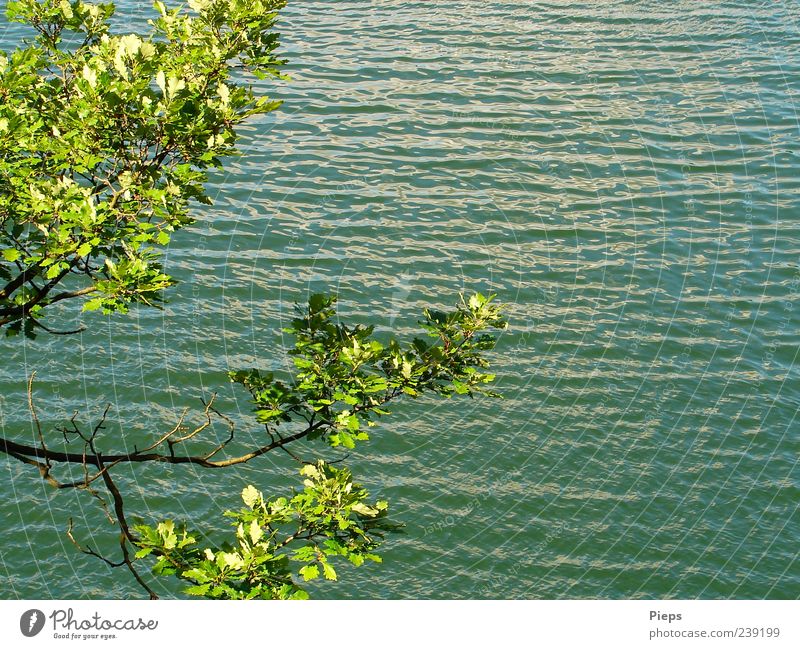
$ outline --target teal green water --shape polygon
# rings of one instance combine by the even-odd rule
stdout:
[[[349,462],[370,490],[389,500],[407,532],[386,544],[384,565],[340,572],[342,581],[313,590],[316,597],[439,598],[795,598],[800,596],[798,431],[800,312],[799,2],[293,2],[281,25],[294,81],[270,89],[286,101],[283,111],[248,127],[242,158],[213,180],[214,210],[198,211],[198,224],[175,237],[166,255],[166,268],[182,280],[164,312],[138,310],[129,317],[85,316],[88,332],[75,337],[1,341],[0,426],[5,435],[30,439],[24,389],[26,374],[36,368],[41,417],[50,424],[112,404],[108,446],[123,446],[170,428],[180,409],[217,390],[221,406],[240,421],[244,441],[258,433],[246,424],[247,401],[225,384],[224,369],[257,366],[287,369],[279,331],[294,302],[322,289],[339,292],[343,315],[409,336],[423,306],[452,304],[460,291],[497,292],[512,321],[492,358],[504,401],[406,403]],[[0,595],[7,597],[139,597],[129,576],[75,552],[62,532],[72,514],[79,538],[113,548],[113,532],[90,497],[51,491],[26,467],[3,459]],[[296,484],[285,457],[270,457],[243,470],[221,473],[161,467],[126,476],[132,512],[207,519],[212,528],[249,480],[274,493]],[[119,12],[134,26],[150,3],[124,1]]]

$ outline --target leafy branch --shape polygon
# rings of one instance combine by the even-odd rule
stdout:
[[[190,10],[170,9],[157,0],[149,34],[115,35],[109,30],[114,4],[63,0],[18,0],[7,3],[8,20],[30,25],[36,38],[9,54],[0,51],[0,326],[10,335],[21,332],[33,338],[38,330],[57,331],[41,322],[54,304],[81,299],[84,311],[126,312],[131,304],[158,305],[173,280],[160,267],[158,249],[168,244],[172,233],[192,222],[190,202],[211,203],[204,187],[208,168],[221,167],[223,157],[236,154],[237,127],[251,116],[273,112],[281,103],[255,94],[246,79],[276,76],[283,60],[275,56],[279,36],[272,29],[285,0],[201,0],[189,2]]]
[[[125,453],[101,452],[98,438],[104,429],[108,408],[90,430],[83,429],[74,415],[60,430],[65,446],[80,444],[80,450],[55,451],[48,446],[33,400],[33,375],[29,382],[29,404],[39,445],[28,445],[0,437],[0,451],[39,470],[40,476],[56,489],[82,489],[93,495],[118,527],[121,559],[115,561],[76,541],[70,522],[68,536],[82,551],[115,566],[126,566],[151,597],[157,596],[133,563],[150,555],[158,558],[153,571],[189,581],[187,594],[217,598],[302,597],[306,594],[293,578],[289,562],[302,563],[298,576],[307,581],[321,575],[333,580],[337,574],[329,560],[339,555],[357,566],[380,558],[374,553],[383,534],[396,528],[385,519],[387,503],[367,503],[367,493],[353,482],[349,471],[318,460],[303,460],[288,447],[300,440],[322,440],[332,447],[352,449],[369,438],[369,432],[394,400],[404,397],[417,398],[427,394],[443,396],[486,394],[498,396],[487,388],[495,376],[484,371],[489,366],[484,354],[496,344],[490,330],[507,326],[493,300],[477,293],[448,312],[426,310],[421,325],[428,339],[416,338],[407,346],[392,339],[384,344],[375,339],[374,328],[337,322],[334,298],[314,294],[285,331],[294,337],[294,346],[288,351],[296,370],[280,377],[254,369],[229,373],[230,379],[250,393],[255,421],[263,427],[262,442],[240,453],[228,454],[228,447],[235,439],[235,423],[218,410],[213,397],[205,403],[200,423],[189,427],[184,411],[176,425],[144,447]],[[154,528],[143,523],[129,525],[123,496],[111,473],[120,463],[184,463],[217,470],[243,464],[276,449],[285,450],[301,464],[306,488],[289,498],[266,501],[252,485],[243,492],[246,508],[232,515],[237,530],[235,542],[201,550],[198,535],[167,520]],[[228,434],[195,454],[186,451],[186,446],[200,442],[215,420],[224,423]],[[58,466],[78,463],[84,472],[82,480],[60,481],[53,475]]]

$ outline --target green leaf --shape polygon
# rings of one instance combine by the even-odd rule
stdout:
[[[62,271],[61,264],[54,264],[49,267],[45,273],[45,278],[49,280],[49,279],[53,279],[59,275]]]
[[[303,578],[306,582],[319,577],[319,568],[315,565],[310,565],[302,567],[299,571],[299,573]]]
[[[174,521],[167,519],[157,525],[157,529],[158,533],[163,537],[161,538],[166,538],[174,534]]]
[[[219,554],[222,558],[223,565],[235,569],[239,569],[243,567],[244,563],[242,556],[238,553],[234,552],[223,552]]]
[[[207,583],[203,584],[190,586],[184,589],[184,592],[187,594],[197,596],[205,596],[208,592],[212,585],[211,583]]]
[[[334,568],[329,563],[325,562],[322,565],[324,573],[325,578],[329,580],[337,580],[337,574]]]
[[[20,258],[21,254],[19,250],[12,248],[4,249],[2,254],[5,260],[9,262],[14,262]]]
[[[263,531],[261,527],[255,518],[250,525],[249,532],[250,538],[253,543],[257,543],[261,539],[263,535]]]
[[[96,310],[103,306],[104,298],[94,298],[84,303],[83,307],[83,311],[87,312]]]
[[[248,507],[252,508],[262,501],[262,496],[260,492],[252,485],[248,485],[242,490],[241,497],[244,502]]]
[[[304,465],[299,471],[301,476],[305,476],[316,479],[318,479],[322,476],[319,469],[315,464],[304,464]]]
[[[364,503],[356,503],[352,506],[352,510],[357,513],[365,516],[372,517],[378,514],[379,512],[378,510],[369,506]]]
[[[182,577],[196,581],[200,583],[204,583],[212,581],[213,577],[207,572],[198,568],[193,568],[183,572]]]

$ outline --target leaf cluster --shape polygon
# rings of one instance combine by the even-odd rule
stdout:
[[[256,369],[230,372],[231,380],[246,387],[252,395],[255,417],[271,431],[299,419],[310,427],[309,439],[322,437],[332,446],[355,448],[357,442],[369,439],[368,429],[375,425],[376,418],[389,414],[388,403],[404,394],[416,398],[427,393],[449,398],[455,394],[472,396],[479,393],[498,396],[486,387],[496,377],[485,370],[489,365],[483,354],[494,347],[496,340],[486,329],[505,329],[506,324],[492,296],[486,297],[478,293],[462,301],[450,312],[426,310],[421,324],[428,338],[415,338],[410,345],[402,345],[394,339],[382,343],[377,339],[373,326],[350,325],[335,320],[335,297],[314,294],[285,332],[295,337],[295,346],[289,351],[297,371],[286,381],[277,380],[273,373],[264,373]]]
[[[264,426],[270,442],[260,450],[236,459],[243,462],[265,449],[282,448],[299,439],[322,439],[331,446],[351,449],[368,438],[377,418],[389,414],[388,403],[403,396],[417,398],[425,394],[444,396],[485,394],[500,396],[486,388],[496,377],[488,372],[485,354],[497,342],[489,330],[507,327],[493,296],[477,294],[462,299],[452,312],[426,310],[421,324],[427,335],[405,346],[393,339],[381,344],[376,338],[373,326],[348,325],[336,319],[335,297],[314,294],[285,331],[294,337],[294,345],[289,351],[296,369],[281,380],[257,369],[230,372],[230,379],[250,391],[255,419]],[[154,569],[157,574],[173,575],[190,582],[185,593],[212,598],[293,598],[307,595],[294,578],[293,562],[302,564],[296,572],[305,582],[317,578],[336,579],[337,573],[332,560],[338,556],[356,566],[381,559],[375,552],[384,533],[397,528],[386,520],[387,502],[369,503],[367,491],[353,482],[349,470],[320,461],[303,463],[304,490],[289,497],[267,501],[255,487],[249,486],[241,493],[246,507],[236,512],[228,512],[236,529],[236,542],[200,550],[198,535],[167,521],[155,527],[137,526],[139,558],[152,554],[158,558]]]
[[[7,3],[8,19],[30,25],[35,37],[11,53],[0,52],[0,321],[8,333],[33,333],[33,325],[42,321],[47,306],[65,299],[86,296],[83,309],[125,312],[132,303],[158,304],[162,290],[174,282],[160,267],[158,249],[168,244],[172,233],[192,222],[190,202],[211,203],[204,186],[209,168],[222,166],[223,157],[237,154],[237,126],[248,118],[274,110],[281,103],[255,94],[246,77],[279,76],[278,35],[273,28],[284,0],[192,0],[187,8],[169,8],[159,0],[148,33],[116,35],[109,28],[115,5],[77,0],[17,0]]]
[[[304,488],[288,497],[266,500],[261,492],[250,484],[242,492],[243,508],[226,512],[235,530],[233,539],[219,545],[201,547],[201,535],[167,519],[155,527],[139,524],[134,529],[139,536],[137,558],[157,556],[154,572],[161,575],[174,575],[188,584],[185,589],[186,594],[214,599],[306,599],[307,593],[300,584],[323,576],[330,581],[338,579],[334,562],[345,561],[359,567],[366,561],[380,562],[382,558],[374,552],[386,532],[397,528],[386,517],[389,504],[384,501],[369,503],[367,490],[353,481],[350,472],[320,461],[301,468]]]

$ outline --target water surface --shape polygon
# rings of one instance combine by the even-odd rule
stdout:
[[[342,315],[411,337],[422,307],[454,303],[460,291],[497,292],[512,321],[492,358],[504,400],[405,403],[348,462],[371,491],[389,500],[407,532],[385,546],[383,565],[340,571],[341,581],[313,590],[316,597],[439,598],[796,598],[800,594],[798,389],[800,202],[798,2],[293,2],[280,24],[293,82],[264,88],[286,100],[282,110],[247,127],[241,156],[212,180],[213,210],[197,210],[198,223],[172,239],[164,264],[181,281],[164,312],[138,310],[128,317],[85,316],[88,331],[76,337],[2,341],[0,429],[16,439],[32,436],[25,406],[25,376],[35,368],[42,417],[51,426],[76,411],[94,416],[111,401],[110,447],[168,430],[181,409],[218,390],[220,406],[240,420],[245,441],[259,432],[246,424],[247,400],[224,382],[227,367],[287,368],[280,331],[295,302],[318,290],[339,292]],[[20,463],[4,461],[0,596],[35,598],[140,596],[130,576],[75,552],[62,532],[71,513],[79,537],[111,549],[114,533],[88,495],[55,493]],[[287,458],[274,456],[235,472],[156,467],[129,475],[130,508],[137,513],[199,520],[213,528],[249,480],[275,494],[295,484]],[[135,27],[149,14],[149,3],[124,0],[118,14]],[[4,28],[4,43],[17,39],[19,30]]]

